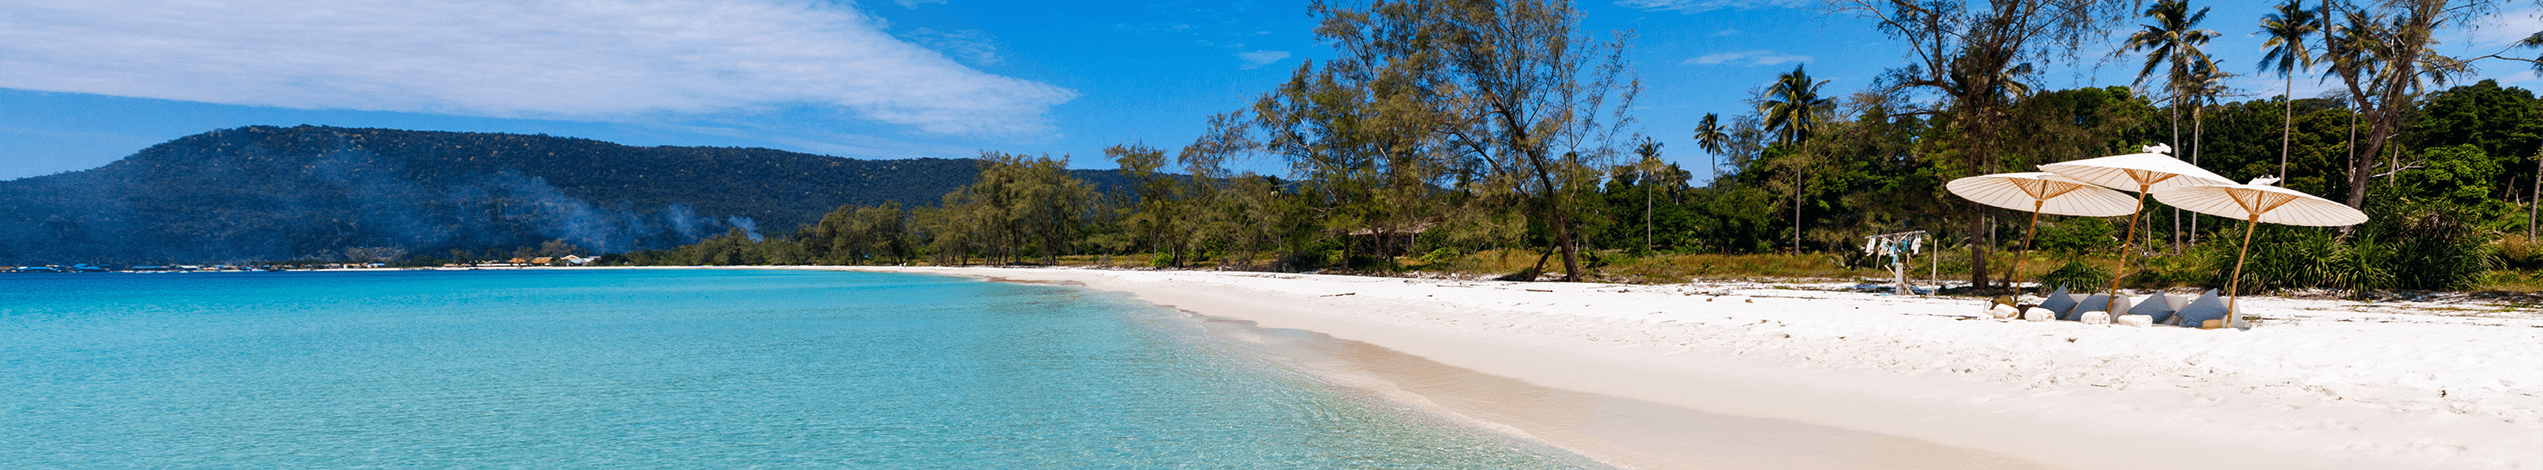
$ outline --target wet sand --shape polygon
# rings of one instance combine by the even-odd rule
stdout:
[[[2005,470],[2050,469],[2055,467],[2002,454],[1946,446],[1915,439],[1783,420],[1717,414],[1615,396],[1551,388],[1453,366],[1363,342],[1340,339],[1312,331],[1261,327],[1252,321],[1204,316],[1211,335],[1251,345],[1255,351],[1338,386],[1407,405],[1472,425],[1533,439],[1622,468],[1665,469],[1922,469]]]

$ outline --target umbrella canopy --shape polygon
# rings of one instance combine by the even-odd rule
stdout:
[[[2323,227],[2356,225],[2367,221],[2368,217],[2357,209],[2305,193],[2263,184],[2262,180],[2255,180],[2255,184],[2236,184],[2182,187],[2163,190],[2152,193],[2157,200],[2176,207],[2210,215],[2247,220],[2247,229],[2235,269],[2229,283],[2228,315],[2223,325],[2232,326],[2239,317],[2237,305],[2240,275],[2256,223],[2267,222],[2278,224]]]
[[[2064,215],[2105,217],[2134,214],[2140,205],[2138,201],[2123,193],[2051,173],[2029,172],[1986,175],[1956,179],[1947,183],[1946,188],[1955,195],[1981,204],[2033,213],[2021,253],[2017,254],[2008,277],[2010,285],[2019,286],[2021,261],[2031,246],[2036,233],[2037,216],[2043,213]]]
[[[2182,187],[2155,191],[2152,197],[2166,204],[2186,210],[2216,216],[2262,223],[2322,227],[2348,226],[2366,222],[2369,218],[2360,211],[2340,203],[2297,191],[2268,185],[2227,184],[2222,185]]]
[[[2140,208],[2148,192],[2178,187],[2232,184],[2230,180],[2169,155],[2170,146],[2149,146],[2144,153],[2120,155],[2055,163],[2039,166],[2044,171],[2111,188],[2139,193],[2138,203]],[[2110,289],[2115,292],[2121,279],[2128,276],[2128,256],[2133,249],[2139,217],[2132,214],[2127,232],[2123,237],[2120,258],[2120,271],[2111,282]]]
[[[2159,190],[2178,187],[2234,184],[2230,180],[2168,155],[2153,153],[2139,153],[2070,161],[2041,165],[2042,170],[2070,178],[2124,191],[2139,192]]]
[[[1945,185],[1951,193],[1980,204],[2029,212],[2075,216],[2112,217],[2134,213],[2138,206],[2135,200],[2126,194],[2044,171],[1975,176],[1952,180]]]

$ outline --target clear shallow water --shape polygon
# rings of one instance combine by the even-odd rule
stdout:
[[[1511,437],[1467,430],[1343,391],[1214,343],[1196,318],[1082,290],[896,274],[789,271],[542,271],[0,275],[0,468],[603,467],[1124,468],[1579,468],[1580,458]]]

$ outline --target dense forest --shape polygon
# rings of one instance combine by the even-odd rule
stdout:
[[[161,143],[101,168],[0,182],[0,264],[228,262],[350,258],[365,260],[490,257],[556,241],[576,252],[607,253],[679,246],[729,231],[781,231],[815,222],[835,207],[906,201],[928,203],[974,179],[978,166],[966,159],[867,161],[754,148],[632,147],[590,140],[533,135],[335,128],[257,126],[209,132]],[[1072,176],[1110,185],[1120,180],[1112,172],[1085,171]]]
[[[2236,180],[2276,176],[2283,186],[2362,208],[2372,221],[2348,228],[2261,227],[2245,285],[2252,288],[2465,289],[2543,269],[2532,240],[2543,159],[2543,104],[2532,92],[2491,82],[2459,83],[2478,59],[2522,68],[2537,61],[2513,57],[2449,58],[2433,52],[2432,30],[2496,14],[2496,1],[2285,2],[2265,18],[2214,19],[2183,1],[2010,0],[1985,3],[1827,0],[1830,9],[1874,20],[1895,39],[1922,45],[1872,87],[1829,91],[1802,66],[1750,94],[1752,107],[1707,115],[1699,128],[1648,135],[1630,116],[1640,86],[1622,57],[1632,35],[1577,31],[1578,13],[1564,0],[1372,3],[1316,5],[1317,35],[1336,48],[1333,59],[1305,64],[1251,106],[1208,118],[1211,131],[1182,149],[1119,146],[1105,152],[1131,181],[1108,194],[1067,176],[1053,160],[989,153],[976,180],[928,205],[847,205],[797,232],[757,240],[736,232],[677,249],[633,253],[630,262],[654,264],[1049,263],[1071,255],[1099,263],[1251,269],[1381,271],[1499,266],[1513,279],[1622,277],[1622,266],[1736,254],[1828,259],[1844,267],[1869,265],[1859,247],[1867,235],[1924,229],[1944,250],[1931,268],[1984,287],[2014,280],[2082,283],[2124,275],[2133,285],[2221,285],[2243,224],[2151,204],[2141,222],[2140,263],[2113,264],[2127,218],[2045,217],[2025,272],[2005,275],[2027,214],[1977,205],[1944,192],[1948,180],[2170,145],[2177,157]],[[2116,49],[2143,69],[2131,86],[2033,89],[2043,67],[2113,46],[2097,39],[2132,31]],[[2200,49],[2218,30],[2270,37],[2258,67],[2239,67]],[[2276,90],[2238,90],[2222,86],[2237,71],[2335,85],[2327,96],[2288,99]],[[1231,171],[1228,162],[1249,158],[1282,161],[1289,171],[1277,176]],[[1695,169],[1663,162],[1664,151],[1706,155]]]

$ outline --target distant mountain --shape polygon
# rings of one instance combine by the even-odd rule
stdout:
[[[846,204],[933,205],[946,193],[971,182],[978,170],[971,159],[860,160],[756,148],[634,147],[584,139],[531,135],[336,128],[256,126],[215,131],[165,142],[100,168],[0,182],[0,264],[96,262],[143,263],[278,260],[364,247],[396,247],[412,253],[437,254],[453,249],[507,249],[559,238],[602,253],[671,247],[738,227],[765,232],[790,231]],[[1104,188],[1116,187],[1122,179],[1113,171],[1077,170],[1078,176]]]

